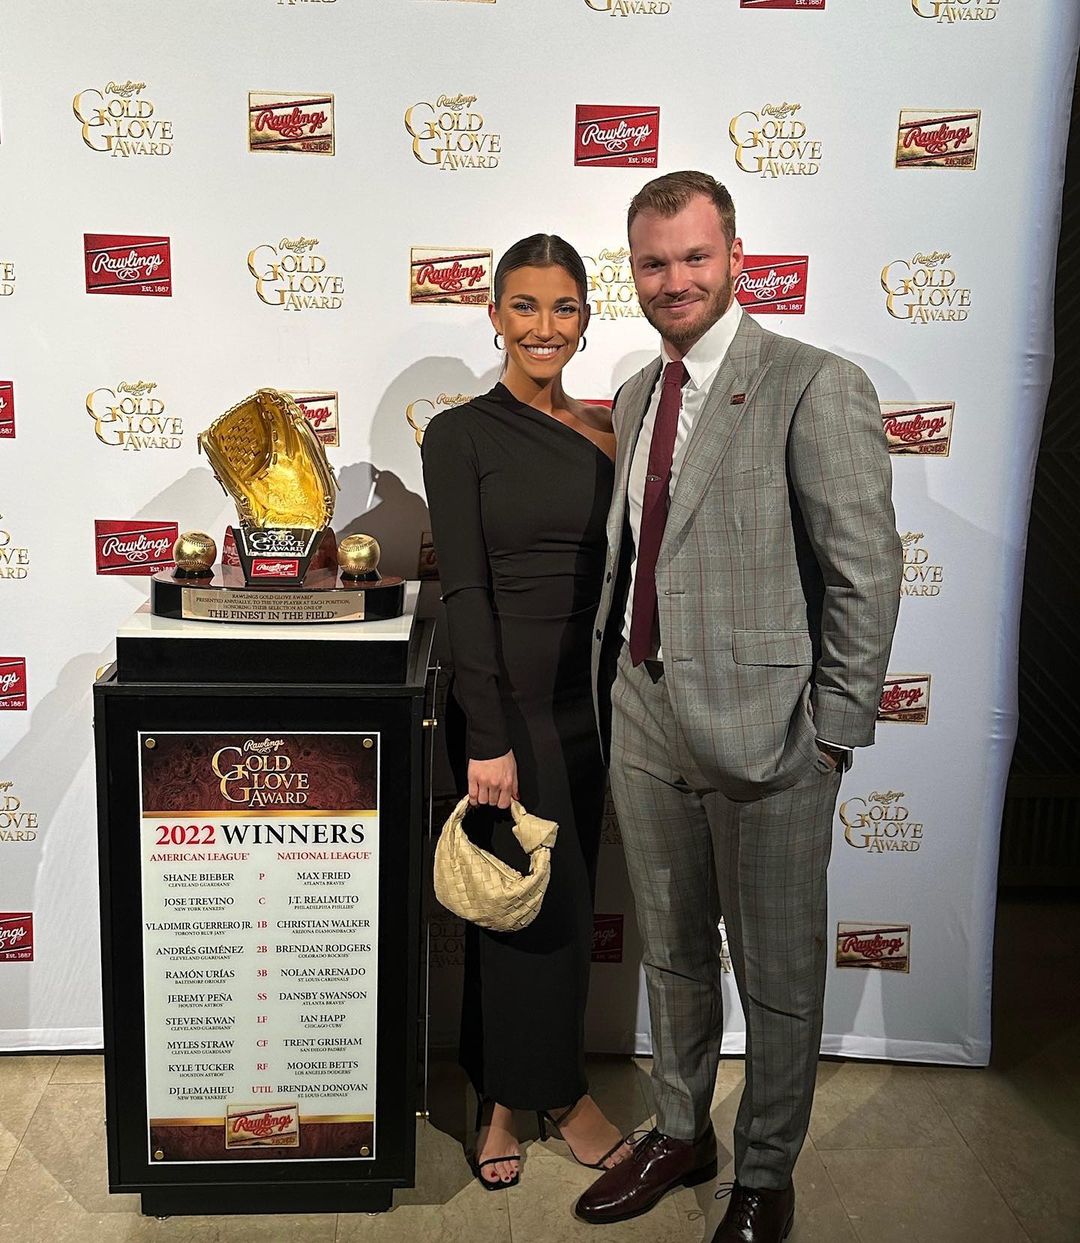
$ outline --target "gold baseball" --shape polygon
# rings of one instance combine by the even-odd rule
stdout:
[[[381,554],[380,545],[374,537],[366,534],[354,534],[344,538],[338,545],[337,552],[338,564],[343,573],[356,576],[371,572],[377,568]]]
[[[216,543],[212,537],[202,532],[185,532],[180,534],[173,546],[173,558],[178,569],[189,571],[200,571],[209,569],[214,563],[217,555]]]

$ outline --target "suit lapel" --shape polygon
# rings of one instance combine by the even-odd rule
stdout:
[[[770,337],[745,311],[739,328],[719,369],[689,437],[672,497],[659,559],[663,560],[666,552],[673,550],[675,542],[696,511],[729,446],[738,426],[769,366],[767,343]],[[739,393],[743,399],[733,404],[732,399]]]
[[[661,364],[659,357],[627,382],[618,405],[626,411],[617,438],[617,446],[613,500],[609,515],[607,533],[609,545],[614,551],[619,547],[626,508],[629,473],[634,451],[652,392],[659,376]]]

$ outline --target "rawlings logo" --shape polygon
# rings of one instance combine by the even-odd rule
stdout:
[[[412,247],[410,255],[410,301],[415,304],[483,305],[487,303],[491,284],[492,258],[490,250],[455,250],[430,247]]]
[[[757,300],[772,300],[778,297],[785,297],[798,286],[802,275],[797,272],[791,272],[781,275],[771,268],[765,275],[756,277],[745,271],[740,274],[735,283],[735,291],[751,293]]]
[[[303,136],[305,129],[308,134],[313,134],[327,123],[327,114],[321,111],[313,112],[303,112],[296,106],[288,113],[277,113],[272,109],[266,108],[257,113],[254,127],[256,131],[271,130],[283,137],[296,138]]]
[[[0,926],[0,950],[7,950],[15,947],[28,936],[29,929],[26,925],[16,924],[7,926]]]
[[[177,523],[171,523],[131,520],[95,520],[96,568],[98,574],[129,574],[148,576],[172,565],[172,550],[178,535]]]
[[[592,122],[582,130],[581,140],[584,145],[598,144],[611,152],[624,152],[632,145],[637,148],[652,135],[652,126],[648,124],[637,126],[629,126],[621,119],[617,126],[606,128]]]
[[[871,968],[908,974],[910,967],[910,925],[888,924],[842,923],[837,926],[836,964],[842,968]]]
[[[417,281],[422,284],[433,284],[448,292],[458,292],[467,284],[472,287],[486,278],[485,269],[480,265],[463,267],[456,259],[450,266],[441,268],[429,263],[422,265],[417,275]]]
[[[316,96],[274,94],[266,92],[250,92],[248,111],[248,143],[250,151],[312,152],[327,155],[334,155],[334,98],[332,94]]]
[[[29,913],[0,913],[0,961],[33,961],[33,915]]]
[[[878,720],[903,723],[924,724],[928,722],[930,704],[931,674],[910,675],[890,674],[884,685],[878,709]],[[883,797],[875,794],[871,799]]]
[[[881,698],[880,707],[882,711],[891,711],[914,706],[921,700],[922,696],[921,688],[907,688],[897,685],[885,687]]]
[[[103,557],[119,557],[130,563],[146,563],[154,553],[155,559],[161,559],[171,548],[174,541],[167,536],[148,540],[144,533],[139,533],[134,540],[125,540],[118,536],[110,536],[101,543],[101,553]]]
[[[656,167],[658,152],[660,109],[654,106],[639,106],[591,105],[581,104],[576,106],[574,164],[580,166],[621,166]]]
[[[110,272],[120,280],[127,281],[145,280],[153,276],[162,265],[164,260],[161,254],[140,255],[134,250],[130,250],[127,255],[111,255],[107,253],[99,253],[94,258],[90,269],[95,275],[104,271]]]
[[[290,1129],[293,1125],[293,1120],[290,1114],[265,1114],[257,1116],[242,1116],[234,1120],[234,1130],[238,1133],[261,1137],[273,1134],[279,1134]]]
[[[909,443],[932,437],[941,432],[946,427],[946,420],[943,416],[925,420],[921,414],[915,414],[914,417],[904,419],[890,416],[883,422],[887,435]]]
[[[248,1148],[264,1146],[297,1146],[299,1142],[299,1112],[297,1106],[281,1106],[260,1109],[252,1106],[240,1107],[229,1105],[227,1109],[225,1140],[227,1148]]]
[[[942,154],[948,151],[951,145],[953,150],[957,150],[971,139],[973,131],[967,126],[953,129],[943,123],[935,129],[927,131],[920,126],[914,126],[907,130],[903,139],[904,148],[915,146],[931,154]]]
[[[258,558],[252,561],[251,577],[274,578],[292,578],[297,576],[299,571],[299,559],[284,559],[274,560]]]
[[[113,294],[171,296],[171,251],[169,238],[145,236],[84,234],[84,247],[86,292],[92,294]]]
[[[903,946],[903,937],[884,937],[878,932],[871,937],[860,937],[856,934],[849,934],[841,939],[840,950],[844,953],[854,953],[864,958],[875,960],[898,953]]]
[[[15,431],[14,386],[13,381],[6,381],[0,380],[0,438],[14,438]]]

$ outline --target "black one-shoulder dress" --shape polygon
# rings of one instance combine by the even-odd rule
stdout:
[[[582,433],[522,402],[500,384],[484,396],[438,415],[425,430],[422,448],[425,480],[454,668],[447,738],[458,788],[465,793],[467,760],[495,758],[513,749],[518,771],[520,799],[528,811],[559,823],[549,885],[540,913],[528,929],[501,935],[468,926],[461,1038],[461,1061],[480,1095],[510,1107],[537,1110],[569,1105],[587,1090],[584,1066],[584,1018],[592,940],[592,906],[605,777],[594,716],[590,680],[591,637],[604,574],[606,521],[613,485],[613,462]],[[471,839],[523,871],[528,861],[512,835],[509,812],[471,810],[464,823]]]

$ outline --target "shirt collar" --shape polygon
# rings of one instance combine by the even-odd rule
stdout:
[[[737,299],[733,297],[731,304],[722,316],[691,348],[682,358],[688,372],[688,384],[696,389],[701,390],[709,384],[723,362],[741,321],[742,311]],[[672,360],[662,343],[661,350],[661,361],[662,367]]]

